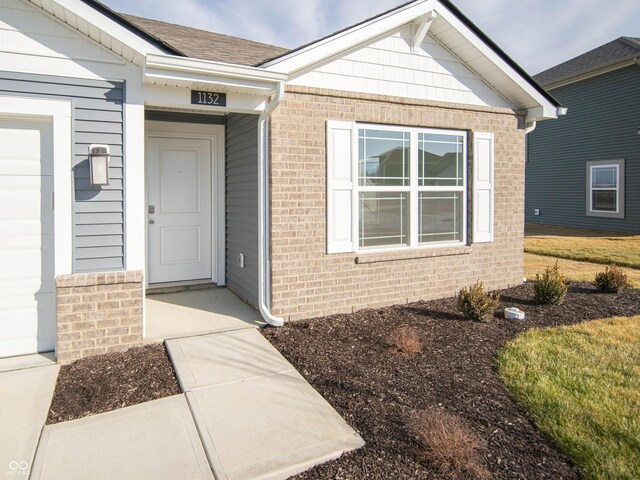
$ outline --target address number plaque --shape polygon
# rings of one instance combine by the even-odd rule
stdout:
[[[220,93],[204,91],[191,90],[191,104],[200,105],[214,106],[218,106],[225,107],[227,103],[226,93]]]

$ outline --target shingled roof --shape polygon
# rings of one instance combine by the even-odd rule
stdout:
[[[612,41],[540,73],[533,77],[541,86],[547,86],[563,80],[567,80],[593,70],[635,57],[640,56],[640,38],[626,37],[620,37]]]
[[[173,49],[188,57],[247,66],[255,66],[268,59],[288,53],[288,49],[231,36],[168,23],[121,13],[119,15],[132,24]]]

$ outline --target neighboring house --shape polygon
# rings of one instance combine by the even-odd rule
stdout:
[[[246,40],[119,14],[92,0],[0,0],[0,357],[55,349],[59,362],[140,344],[144,330],[144,290],[151,286],[209,281],[226,286],[258,309],[270,324],[454,294],[461,287],[482,279],[489,288],[508,287],[522,281],[525,126],[556,117],[558,103],[446,0],[417,0],[292,51]],[[108,179],[104,178],[108,150]]]
[[[621,37],[615,40],[541,73],[533,77],[569,110],[567,115],[558,121],[539,125],[528,137],[528,153],[526,171],[526,223],[554,225],[640,234],[640,38]]]

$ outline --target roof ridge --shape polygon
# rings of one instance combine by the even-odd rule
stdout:
[[[628,45],[640,51],[640,38],[627,36],[622,36],[617,39],[624,42]]]
[[[288,48],[279,46],[246,38],[213,31],[189,26],[177,23],[166,22],[166,21],[130,14],[119,12],[115,12],[126,18],[130,18],[153,22],[173,27],[179,27],[191,30],[199,31],[208,34],[213,34],[225,37],[231,39],[238,39],[273,48],[278,48],[289,51]]]

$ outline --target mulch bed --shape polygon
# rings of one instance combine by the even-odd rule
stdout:
[[[125,407],[181,393],[174,370],[163,345],[155,344],[131,349],[122,353],[113,353],[85,358],[61,367],[47,421],[48,424],[58,423]]]
[[[420,446],[408,428],[408,420],[414,412],[430,407],[440,407],[466,421],[486,442],[485,466],[499,479],[579,479],[577,468],[533,425],[531,420],[509,394],[496,372],[496,352],[503,344],[528,328],[567,325],[592,319],[640,314],[640,291],[632,290],[616,295],[599,294],[590,284],[572,284],[564,305],[544,306],[535,304],[531,283],[502,291],[502,307],[515,306],[525,311],[528,318],[521,322],[495,318],[489,323],[477,323],[466,320],[458,314],[452,298],[357,312],[290,324],[280,329],[265,329],[264,334],[367,442],[364,448],[299,475],[296,479],[432,479],[446,478],[431,465],[416,461],[415,453]],[[385,339],[396,326],[409,326],[419,329],[424,346],[423,352],[412,356],[401,355],[390,351]]]

